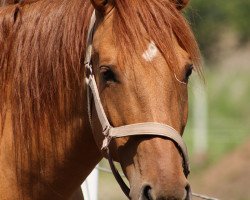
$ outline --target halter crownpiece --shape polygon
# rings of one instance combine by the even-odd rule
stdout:
[[[112,139],[130,136],[141,135],[146,136],[144,135],[164,137],[174,142],[178,149],[183,159],[183,170],[186,177],[188,176],[189,172],[189,165],[187,149],[185,144],[180,134],[172,127],[168,125],[155,122],[149,122],[132,124],[118,127],[112,127],[109,122],[106,115],[101,102],[97,86],[93,72],[91,63],[92,47],[93,37],[95,25],[96,17],[95,11],[94,11],[91,18],[87,38],[87,46],[85,58],[85,69],[88,74],[86,76],[87,92],[88,112],[90,123],[91,125],[91,118],[92,114],[91,105],[91,100],[93,99],[98,118],[102,127],[102,134],[104,135],[104,139],[102,147],[102,150],[106,151],[110,166],[113,173],[115,177],[121,188],[127,197],[130,198],[129,195],[130,190],[121,177],[114,165],[113,160],[110,154],[109,149],[109,145]],[[189,190],[189,196],[191,193]]]

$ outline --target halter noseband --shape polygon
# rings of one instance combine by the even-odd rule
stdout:
[[[180,134],[172,127],[168,125],[154,122],[149,122],[132,124],[118,127],[112,127],[109,122],[103,108],[100,98],[96,82],[94,76],[91,63],[92,46],[94,29],[96,19],[95,10],[92,15],[88,31],[87,40],[87,48],[85,58],[85,68],[88,73],[86,76],[87,91],[88,105],[88,112],[90,123],[91,125],[91,117],[92,113],[91,108],[91,102],[92,98],[93,98],[96,111],[100,122],[102,127],[102,133],[105,138],[102,146],[102,150],[106,151],[108,160],[112,171],[115,177],[121,188],[127,197],[130,198],[129,195],[130,190],[123,180],[115,167],[114,163],[109,151],[109,145],[111,140],[115,138],[128,137],[126,136],[144,135],[157,136],[164,137],[172,141],[177,147],[183,159],[183,170],[186,177],[188,176],[189,172],[189,165],[187,149],[185,144]],[[189,190],[189,196],[191,193]]]

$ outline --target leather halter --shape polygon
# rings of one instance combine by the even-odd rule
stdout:
[[[91,106],[91,101],[93,97],[95,107],[100,123],[102,127],[102,133],[105,139],[104,139],[101,151],[102,150],[106,151],[109,162],[112,172],[124,193],[130,200],[129,194],[130,190],[123,180],[115,167],[114,163],[109,151],[109,145],[112,139],[130,136],[141,135],[145,136],[146,135],[164,137],[170,140],[175,144],[179,151],[183,159],[183,170],[186,177],[188,176],[189,172],[189,165],[187,149],[185,144],[180,134],[172,127],[168,125],[154,122],[149,122],[132,124],[118,127],[112,127],[109,122],[106,115],[101,102],[97,86],[93,72],[91,63],[92,49],[93,35],[95,27],[96,15],[94,10],[92,15],[88,31],[87,40],[87,48],[84,62],[85,66],[86,74],[89,73],[86,76],[87,91],[88,105],[88,112],[90,123],[91,125],[91,117],[92,113]],[[189,190],[189,196],[191,193]]]

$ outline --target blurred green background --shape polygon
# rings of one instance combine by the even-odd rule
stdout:
[[[205,83],[199,82],[195,75],[191,79],[189,87],[190,110],[189,119],[184,138],[187,143],[191,159],[191,174],[190,181],[194,191],[203,193],[223,199],[232,200],[250,200],[250,194],[250,100],[250,0],[212,0],[208,1],[200,0],[192,0],[189,6],[184,12],[188,19],[194,31],[202,52],[204,62],[204,66]],[[99,200],[115,200],[126,199],[120,189],[113,176],[107,173],[100,172],[99,185]],[[199,151],[196,146],[195,142],[195,131],[207,132],[207,138],[205,147]],[[200,109],[196,107],[197,103],[206,106],[205,113],[200,116],[201,123],[205,123],[204,128],[207,130],[197,130],[197,124],[199,121],[195,115]],[[106,161],[102,161],[101,166],[108,166]],[[198,94],[201,98],[201,102],[194,97]]]
[[[221,0],[212,0],[208,1],[198,0],[191,0],[190,6],[185,10],[185,14],[190,22],[192,27],[200,46],[202,53],[207,62],[214,63],[222,59],[220,53],[218,56],[218,52],[226,50],[226,44],[230,45],[233,43],[238,47],[246,46],[250,39],[250,28],[249,24],[250,14],[250,0],[229,0],[225,1]]]

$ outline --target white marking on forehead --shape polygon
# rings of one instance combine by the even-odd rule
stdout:
[[[142,57],[148,62],[152,61],[156,56],[158,51],[158,50],[154,42],[152,41],[151,41],[148,46],[147,50],[142,54]]]

